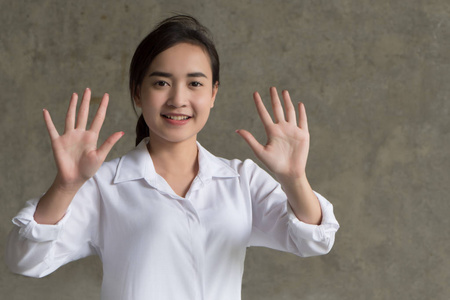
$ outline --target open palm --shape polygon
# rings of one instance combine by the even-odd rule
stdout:
[[[279,178],[284,178],[288,177],[295,178],[299,178],[305,175],[305,171],[309,148],[309,136],[306,113],[303,103],[299,103],[299,120],[297,125],[296,113],[288,92],[284,91],[282,92],[285,109],[284,113],[276,88],[272,87],[270,90],[272,107],[274,115],[274,121],[271,117],[264,105],[259,94],[256,91],[253,96],[257,110],[266,132],[267,136],[267,142],[265,146],[258,142],[251,133],[245,130],[238,130],[238,132],[246,141],[252,149],[257,157]]]
[[[117,132],[113,134],[97,149],[97,145],[99,133],[104,121],[109,99],[108,93],[104,95],[96,114],[89,129],[86,128],[89,111],[89,106],[91,95],[90,89],[85,89],[77,118],[76,115],[76,109],[78,97],[75,93],[72,96],[66,117],[64,134],[60,136],[56,129],[47,110],[44,110],[44,117],[51,140],[55,160],[58,172],[57,175],[57,180],[60,185],[69,188],[78,189],[83,183],[94,175],[106,158],[107,155],[116,142],[123,136],[123,132]]]

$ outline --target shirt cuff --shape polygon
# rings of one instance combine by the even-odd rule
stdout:
[[[287,209],[289,221],[289,228],[295,236],[308,240],[318,242],[324,242],[330,239],[339,228],[339,224],[336,219],[333,212],[333,207],[331,203],[318,193],[314,192],[320,204],[322,212],[322,221],[320,225],[307,224],[301,221],[297,218],[288,202],[287,205]]]
[[[37,205],[39,201],[39,197],[31,200],[27,201],[25,207],[21,209],[19,213],[12,219],[13,224],[20,227],[19,234],[21,237],[37,242],[46,242],[56,240],[59,236],[66,221],[70,215],[70,209],[68,209],[65,215],[58,223],[54,225],[42,224],[38,224],[34,219],[34,215]]]

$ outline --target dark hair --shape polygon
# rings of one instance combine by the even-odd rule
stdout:
[[[134,100],[138,92],[138,90],[151,63],[157,55],[171,47],[183,42],[201,46],[209,56],[212,70],[212,80],[213,85],[219,82],[219,76],[220,64],[218,55],[209,30],[200,23],[193,17],[186,15],[177,15],[166,19],[159,23],[152,32],[147,35],[138,46],[134,54],[131,62],[129,76],[129,86],[131,98],[134,108]],[[138,145],[142,139],[149,136],[149,129],[144,119],[142,113],[137,123],[136,130],[136,145]]]

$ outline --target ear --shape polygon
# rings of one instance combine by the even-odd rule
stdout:
[[[133,99],[136,106],[137,107],[141,108],[140,90],[140,86],[139,85],[136,89],[136,94],[135,94]]]
[[[211,106],[209,107],[213,108],[214,106],[216,96],[218,92],[219,84],[218,80],[213,86],[212,96],[211,101]]]

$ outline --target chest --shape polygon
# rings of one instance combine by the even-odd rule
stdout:
[[[102,211],[103,232],[105,243],[122,247],[126,245],[140,245],[148,249],[163,251],[168,248],[179,247],[197,247],[196,251],[208,252],[208,249],[220,248],[220,244],[229,248],[240,249],[247,246],[251,230],[252,218],[250,197],[242,187],[238,177],[229,179],[213,180],[207,183],[193,182],[192,186],[185,198],[180,197],[163,186],[150,186],[143,181],[130,182],[119,185],[116,189],[109,191],[103,196],[104,200]]]

